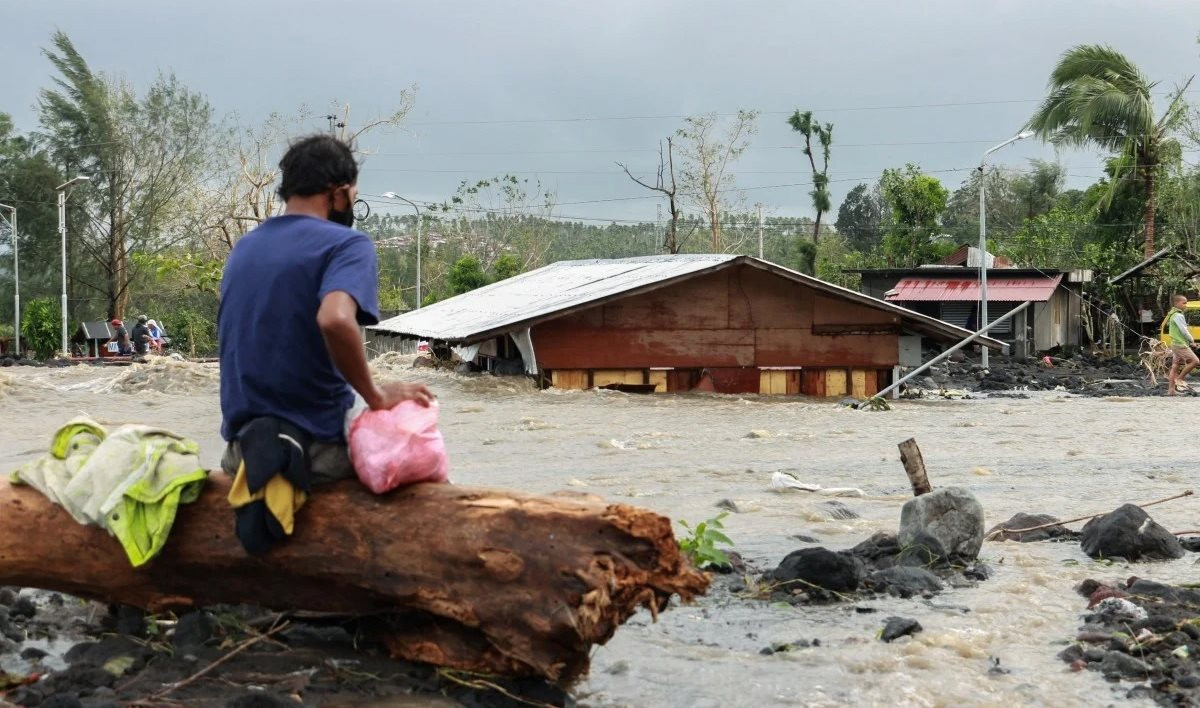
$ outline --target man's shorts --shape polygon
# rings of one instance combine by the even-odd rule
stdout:
[[[1182,367],[1190,363],[1200,363],[1200,358],[1190,346],[1172,346],[1171,349],[1174,364]]]
[[[348,448],[345,444],[316,441],[309,446],[309,453],[311,468],[311,479],[314,484],[321,484],[355,477],[356,475],[348,454]],[[221,462],[222,469],[228,474],[235,476],[242,460],[239,442],[235,441],[228,443]]]

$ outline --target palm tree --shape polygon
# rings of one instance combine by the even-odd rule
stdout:
[[[1186,104],[1181,99],[1192,79],[1177,90],[1164,113],[1156,119],[1152,96],[1156,82],[1150,82],[1126,56],[1108,46],[1080,45],[1065,52],[1052,72],[1049,83],[1049,93],[1027,125],[1045,140],[1057,145],[1081,146],[1090,144],[1115,153],[1110,162],[1112,180],[1101,206],[1107,208],[1118,191],[1139,182],[1144,191],[1145,253],[1148,258],[1154,253],[1155,180],[1157,169],[1178,149],[1170,135],[1186,115]]]

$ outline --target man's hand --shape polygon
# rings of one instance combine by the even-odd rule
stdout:
[[[371,410],[389,410],[405,400],[412,400],[424,407],[428,407],[436,398],[426,385],[418,383],[388,382],[378,387],[371,398],[366,401]]]

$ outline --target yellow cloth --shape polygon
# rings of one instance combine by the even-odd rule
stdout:
[[[235,509],[260,500],[264,501],[270,513],[279,523],[287,535],[293,534],[295,515],[306,502],[308,496],[304,491],[297,489],[281,474],[277,474],[270,479],[264,487],[254,494],[249,491],[244,460],[239,465],[238,470],[228,496],[229,503]]]

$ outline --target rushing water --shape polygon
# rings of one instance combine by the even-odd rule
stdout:
[[[934,486],[962,485],[981,499],[989,527],[1020,511],[1076,516],[1169,496],[1194,486],[1196,449],[1189,422],[1200,409],[1200,399],[1087,399],[1047,393],[1036,398],[900,403],[893,412],[859,412],[822,402],[722,396],[633,396],[612,392],[537,392],[525,380],[468,377],[408,368],[395,359],[376,368],[382,373],[425,380],[438,392],[455,482],[542,492],[570,489],[651,508],[675,519],[700,520],[717,514],[716,502],[730,498],[742,509],[725,520],[728,532],[745,558],[766,569],[803,544],[789,537],[804,533],[835,549],[849,547],[878,530],[895,530],[908,490],[896,445],[910,436],[919,442]],[[995,575],[977,587],[945,591],[932,601],[881,599],[862,603],[879,611],[861,615],[848,606],[789,608],[720,594],[662,614],[657,624],[641,613],[595,653],[592,674],[576,690],[581,703],[600,706],[925,705],[1089,705],[1123,701],[1124,692],[1093,672],[1071,673],[1054,656],[1078,627],[1084,604],[1071,588],[1085,577],[1122,578],[1133,575],[1169,582],[1196,581],[1195,555],[1170,563],[1106,566],[1087,559],[1074,543],[986,543],[981,554]],[[159,424],[200,441],[206,464],[216,466],[221,449],[215,370],[211,365],[160,364],[158,369],[6,369],[0,377],[0,469],[8,470],[44,450],[55,426],[80,411],[111,425],[132,422]],[[841,500],[863,518],[834,521],[823,509],[824,496],[769,489],[770,473],[781,470],[818,485],[860,487],[867,497]],[[1153,517],[1172,530],[1198,527],[1195,499],[1184,499],[1150,509]],[[885,645],[874,636],[892,613],[917,618],[925,629],[914,638]],[[775,642],[820,638],[821,646],[764,657],[758,650]],[[1009,673],[990,675],[994,656]]]

